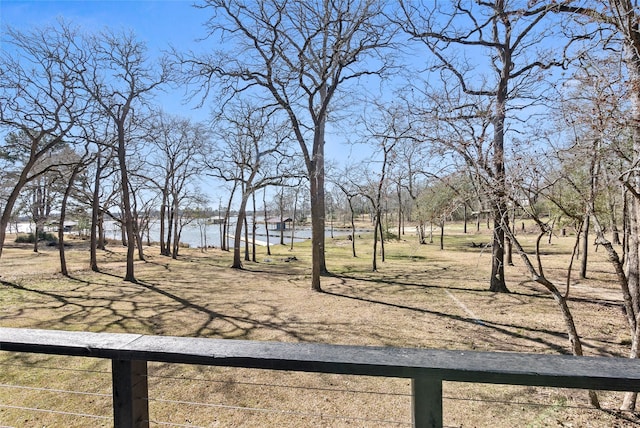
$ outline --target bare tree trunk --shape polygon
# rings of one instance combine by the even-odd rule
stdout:
[[[124,222],[124,218],[121,218],[119,223],[120,229],[120,233],[121,245],[124,247],[128,246],[127,245],[127,235],[125,226]],[[121,205],[121,211],[125,211],[124,210]]]
[[[175,236],[175,240],[176,244],[175,243],[174,251],[172,257],[173,259],[177,259],[177,258],[180,254],[180,243],[182,228],[181,224],[176,230]]]
[[[374,272],[378,271],[377,270],[377,246],[379,229],[378,227],[377,218],[375,222],[373,241],[372,270]]]
[[[252,192],[252,201],[253,205],[252,216],[252,260],[253,262],[257,262],[256,255],[256,211],[255,196],[255,192]]]
[[[179,250],[180,238],[180,234],[179,225],[180,221],[179,204],[175,194],[172,197],[172,211],[173,227],[172,252],[171,257],[176,260],[178,255]]]
[[[58,241],[61,271],[62,275],[69,276],[66,261],[64,239],[64,223],[66,215],[67,202],[73,188],[75,179],[81,168],[81,164],[79,163],[74,166],[63,196],[61,203],[60,218],[58,225]]]
[[[494,226],[492,248],[492,269],[490,281],[490,292],[510,292],[506,286],[504,269],[505,229],[509,227],[507,208],[505,199],[506,191],[506,184],[504,164],[504,127],[506,112],[507,86],[509,69],[511,65],[511,58],[504,58],[503,69],[497,90],[495,113],[493,121],[494,128],[493,151],[493,168],[495,182],[493,190],[493,194],[495,199],[493,208]]]
[[[315,168],[311,171],[310,182],[310,195],[312,226],[312,289],[316,291],[322,291],[320,280],[320,276],[327,273],[325,257],[325,235],[324,237],[325,221],[324,174],[324,152],[317,154],[316,159]]]
[[[241,203],[238,211],[238,215],[234,237],[234,241],[233,262],[231,267],[235,269],[242,269],[241,244],[242,240],[242,231],[245,221],[247,200],[249,195],[245,193],[242,196]]]
[[[291,235],[290,250],[292,251],[294,248],[295,227],[296,222],[297,208],[298,193],[296,190],[295,194],[293,212]]]
[[[106,248],[105,249],[106,240],[104,226],[104,212],[101,210],[99,210],[98,223],[98,249],[103,250],[103,252]]]
[[[231,207],[234,195],[237,189],[238,182],[234,180],[234,184],[232,190],[230,194],[226,209],[225,218],[223,226],[225,239],[224,240],[225,245],[224,246],[224,251],[229,251],[230,246],[229,243],[230,218]]]
[[[244,228],[245,234],[244,257],[245,261],[249,261],[250,260],[249,249],[250,242],[249,237],[248,222],[246,213],[245,211],[244,220]]]
[[[167,210],[166,223],[167,221],[166,235],[161,238],[165,240],[165,255],[169,257],[173,255],[173,249],[172,238],[174,234],[174,222],[176,215],[176,213],[174,209],[174,205],[172,201],[170,201],[167,206]]]
[[[271,256],[270,245],[270,241],[268,219],[268,214],[266,202],[266,187],[263,192],[263,199],[264,215],[264,219],[266,234],[267,251],[267,255]]]
[[[402,229],[402,215],[403,217],[402,200],[401,188],[399,184],[399,182],[397,186],[398,206],[398,238],[396,239],[400,240]]]
[[[380,231],[380,247],[381,261],[384,262],[385,260],[385,249],[384,245],[385,241],[384,233],[382,225],[381,217],[381,213],[379,212],[377,216],[378,222],[378,227]]]
[[[354,258],[357,257],[356,253],[355,238],[355,234],[356,230],[355,225],[355,214],[354,209],[352,204],[352,200],[349,196],[348,201],[349,205],[351,214],[351,226],[352,234],[351,232],[352,249],[352,253]]]
[[[122,119],[117,121],[118,144],[117,157],[119,162],[121,187],[122,193],[123,211],[122,215],[124,228],[126,235],[127,252],[126,261],[126,271],[124,279],[126,281],[135,283],[136,281],[134,270],[135,240],[135,234],[131,206],[131,193],[129,187],[128,174],[126,160],[126,154],[125,129],[124,118],[127,114],[124,114]]]
[[[167,202],[168,198],[166,189],[162,189],[162,200],[160,208],[160,219],[159,217],[160,226],[159,224],[160,229],[159,233],[160,235],[160,254],[164,256],[169,256],[170,254],[169,248],[167,246],[167,241],[165,238],[165,223],[167,220]]]
[[[536,282],[544,286],[552,295],[555,301],[560,309],[568,336],[571,350],[574,356],[582,356],[583,354],[580,337],[577,331],[573,317],[565,299],[554,284],[545,277],[542,271],[542,267],[539,256],[539,242],[545,233],[544,229],[538,237],[536,247],[536,256],[538,260],[539,269],[537,271],[531,262],[517,239],[508,230],[509,237],[522,259],[526,267]],[[600,408],[599,401],[595,391],[589,391],[590,402],[595,408]]]
[[[508,237],[512,235],[515,236],[515,211],[516,210],[512,209],[507,211],[505,218],[509,219],[511,217],[511,221],[503,227],[510,227],[510,233],[505,236],[505,265],[513,266],[513,246],[511,241]],[[512,216],[510,216],[511,212]]]
[[[96,169],[92,200],[91,224],[90,237],[90,267],[92,271],[99,272],[97,260],[98,239],[101,239],[98,229],[99,229],[100,207],[100,191],[102,167],[101,163],[102,157],[100,153],[100,149],[99,147],[96,162]]]
[[[142,233],[141,234],[142,226],[137,206],[136,197],[134,193],[133,198],[132,216],[133,220],[133,228],[135,236],[135,241],[138,252],[138,259],[141,261],[145,261],[144,255]]]
[[[580,278],[584,279],[588,278],[587,277],[588,251],[589,245],[588,246],[590,223],[590,215],[586,214],[583,220],[582,233],[583,231],[582,248],[582,255],[580,273]]]
[[[33,252],[38,253],[39,249],[38,247],[39,239],[42,234],[43,233],[41,228],[40,221],[36,220],[35,223],[35,234],[34,239]]]
[[[285,226],[284,217],[284,196],[282,192],[282,190],[279,196],[279,223],[280,241],[280,245],[285,245],[284,240],[284,230]]]
[[[504,269],[504,255],[505,229],[509,226],[504,224],[504,220],[498,212],[494,214],[494,226],[492,248],[492,271],[490,283],[490,291],[495,292],[501,292],[508,293],[509,291],[505,284]]]
[[[419,220],[418,226],[416,227],[417,231],[418,239],[419,244],[422,245],[426,244],[426,234],[423,220]]]
[[[466,201],[463,206],[463,233],[466,234],[467,234],[467,220],[468,222],[467,215],[467,206]]]

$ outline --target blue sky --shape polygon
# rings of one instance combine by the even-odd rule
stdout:
[[[197,50],[210,48],[210,43],[196,43],[207,34],[203,24],[211,15],[212,11],[199,9],[193,6],[198,0],[28,0],[0,0],[0,26],[4,27],[9,26],[21,30],[52,25],[60,18],[89,32],[99,31],[107,27],[114,30],[132,30],[140,40],[145,42],[150,50],[150,56],[159,54],[170,46],[185,50],[190,49]],[[198,99],[186,105],[183,90],[166,88],[166,92],[157,95],[155,102],[166,112],[206,122],[210,119],[209,108],[206,103],[204,107],[198,109],[194,107]],[[329,126],[327,138],[326,154],[331,159],[347,164],[350,158],[356,156],[351,146],[345,146],[342,135],[338,134],[331,135],[331,126]],[[212,203],[218,201],[217,187],[207,182],[202,185],[212,198]],[[363,157],[363,153],[359,152],[359,157]],[[3,48],[0,38],[0,49]]]
[[[207,19],[207,12],[193,7],[193,0],[87,0],[83,1],[69,0],[2,0],[0,4],[0,20],[2,24],[24,29],[34,26],[38,26],[54,23],[57,18],[61,17],[85,28],[94,30],[105,27],[131,29],[153,49],[161,49],[170,44],[181,45],[192,41],[203,34],[202,23]]]
[[[211,15],[212,11],[200,9],[193,6],[199,0],[25,0],[0,0],[0,25],[13,27],[22,30],[54,24],[59,17],[89,31],[97,31],[107,27],[116,30],[133,30],[139,40],[146,42],[152,54],[158,54],[172,45],[179,49],[190,49],[197,50],[210,48],[210,44],[195,42],[207,35],[203,24]],[[166,90],[171,92],[159,95],[156,101],[169,113],[190,117],[195,120],[206,121],[209,116],[209,108],[194,109],[195,102],[185,105],[183,89]],[[341,140],[342,137],[328,138],[326,149],[330,157],[332,151],[341,150],[343,159],[346,153],[342,144],[333,140]]]
[[[59,17],[88,31],[97,31],[108,27],[114,30],[132,30],[149,48],[151,55],[159,54],[171,45],[182,48],[195,44],[195,40],[205,35],[203,24],[211,12],[193,7],[194,1],[190,0],[86,0],[82,1],[72,0],[0,0],[0,25],[13,27],[22,30],[54,24]],[[177,90],[170,93],[159,94],[157,102],[169,113],[191,117],[196,120],[206,120],[208,113],[207,108],[195,110],[190,106],[184,106],[183,91]]]

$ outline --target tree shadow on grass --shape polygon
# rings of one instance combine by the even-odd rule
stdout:
[[[10,288],[17,291],[35,293],[46,297],[51,298],[63,305],[75,305],[64,296],[54,293],[41,290],[33,289],[20,285],[16,283],[0,280],[0,285]]]
[[[205,290],[200,283],[189,283],[176,288],[175,280],[165,285],[147,281],[117,284],[70,277],[77,285],[64,291],[54,291],[25,286],[12,282],[0,281],[2,285],[21,292],[34,293],[45,297],[44,301],[31,304],[12,315],[7,314],[5,319],[22,316],[32,318],[34,327],[53,328],[69,326],[75,329],[84,324],[91,331],[110,331],[119,330],[149,334],[185,334],[201,337],[250,338],[253,331],[261,328],[298,341],[307,341],[316,339],[323,328],[335,330],[342,328],[349,332],[349,324],[332,323],[326,326],[316,322],[305,322],[304,317],[283,316],[279,307],[254,299],[226,303],[228,309],[214,310],[209,307],[209,300],[199,298]],[[496,332],[511,338],[532,341],[561,353],[567,353],[566,348],[557,344],[567,338],[563,332],[536,329],[526,326],[486,321],[389,301],[373,294],[379,292],[392,296],[409,288],[458,290],[477,292],[483,291],[423,284],[389,279],[366,279],[343,275],[332,275],[343,280],[368,281],[383,287],[356,289],[352,292],[325,291],[326,295],[395,308],[416,313],[427,314],[452,320]],[[123,277],[107,272],[99,274],[122,280]],[[533,334],[545,335],[558,340],[550,340]],[[603,348],[593,347],[603,353],[611,353]],[[150,292],[162,298],[144,296]],[[399,288],[395,290],[385,287],[392,285]],[[364,296],[356,295],[364,292],[372,293]],[[45,315],[36,314],[41,309]]]
[[[460,291],[487,294],[495,294],[492,290],[484,289],[446,285],[427,284],[420,282],[406,281],[411,275],[404,274],[400,274],[390,277],[389,276],[372,278],[370,277],[360,277],[355,275],[341,274],[334,274],[330,276],[343,280],[350,280],[394,286],[424,289],[456,290]],[[520,287],[529,289],[529,292],[524,292],[513,290],[507,295],[514,297],[519,297],[536,298],[548,300],[554,299],[542,286],[537,287],[538,284],[531,280],[519,282]],[[569,296],[568,300],[573,302],[595,304],[611,307],[621,307],[622,303],[621,301],[609,299]],[[439,279],[435,277],[431,279]]]
[[[411,276],[415,276],[415,274],[410,275],[406,274],[398,274],[393,276],[385,275],[385,277],[363,277],[341,273],[335,273],[330,276],[342,280],[348,280],[361,281],[367,283],[371,283],[392,286],[405,287],[424,289],[443,289],[467,291],[479,291],[474,289],[461,287],[426,284],[422,282],[413,282],[406,280]]]
[[[289,337],[302,341],[305,339],[294,330],[286,327],[286,321],[279,318],[276,307],[272,305],[260,304],[264,307],[269,308],[270,320],[266,321],[259,321],[251,317],[249,311],[245,311],[245,315],[241,316],[224,314],[218,311],[214,311],[203,305],[198,304],[149,282],[142,281],[138,281],[138,284],[148,290],[167,298],[181,306],[174,311],[189,310],[195,311],[206,316],[206,321],[200,322],[200,326],[193,333],[196,337],[207,336],[208,331],[213,333],[217,336],[225,337],[225,332],[214,329],[210,325],[218,319],[225,322],[238,332],[233,334],[234,338],[247,337],[251,331],[257,328],[266,328],[284,333]],[[241,305],[235,305],[237,310]]]
[[[548,347],[563,355],[568,353],[566,347],[561,346],[556,343],[537,337],[533,337],[518,333],[505,328],[506,327],[542,333],[558,338],[566,338],[563,333],[547,330],[536,330],[526,327],[507,324],[503,324],[467,317],[451,314],[443,312],[393,303],[362,297],[348,295],[324,290],[323,293],[329,295],[341,298],[345,298],[378,305],[382,305],[398,309],[436,316],[472,325],[490,329],[513,338],[524,339],[536,342]]]
[[[570,354],[569,347],[558,344],[558,341],[569,341],[565,332],[537,328],[509,323],[502,323],[469,317],[462,316],[430,309],[386,301],[370,296],[357,296],[339,292],[331,291],[325,289],[322,293],[340,298],[344,298],[377,305],[394,308],[417,313],[431,315],[441,318],[448,319],[477,327],[483,329],[487,329],[514,339],[526,340],[540,344],[560,354]],[[602,346],[593,346],[583,342],[583,348],[591,348],[604,355],[610,355],[623,357]],[[427,288],[441,288],[449,290],[453,290],[457,289],[467,291],[477,291],[473,290],[451,287],[440,287],[430,286]],[[536,334],[549,336],[552,339],[546,339],[542,337],[536,336]]]
[[[308,336],[297,331],[296,323],[282,317],[276,306],[248,301],[235,303],[231,309],[240,314],[230,314],[216,311],[148,281],[117,284],[106,282],[89,281],[75,277],[70,278],[77,285],[62,291],[51,291],[0,280],[0,285],[19,292],[41,296],[40,300],[30,302],[28,306],[16,308],[14,313],[5,312],[2,317],[7,320],[20,318],[29,319],[30,328],[68,328],[77,329],[80,325],[84,331],[121,331],[154,334],[172,333],[176,324],[186,330],[188,335],[197,337],[246,338],[255,330],[260,328],[275,331],[297,341],[309,340]],[[244,306],[260,304],[259,318]],[[99,273],[122,280],[122,277],[109,273]],[[144,295],[151,292],[162,298]],[[202,288],[194,288],[189,292],[199,292]]]

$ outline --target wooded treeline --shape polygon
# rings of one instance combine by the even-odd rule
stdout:
[[[357,214],[368,213],[375,228],[373,270],[384,257],[384,239],[402,236],[409,224],[423,244],[434,226],[440,232],[453,217],[489,222],[493,231],[490,291],[507,292],[504,269],[516,251],[535,280],[548,289],[563,312],[573,354],[581,355],[580,342],[564,296],[545,274],[539,258],[522,250],[517,234],[519,218],[534,219],[541,238],[570,229],[580,238],[581,276],[588,275],[588,246],[594,240],[606,249],[621,287],[632,338],[631,357],[640,354],[640,81],[640,7],[629,0],[449,1],[278,1],[206,0],[197,4],[206,20],[203,39],[187,49],[170,48],[160,57],[151,57],[148,48],[132,32],[90,31],[63,21],[28,31],[3,28],[4,48],[0,55],[0,160],[4,174],[0,187],[0,257],[8,224],[16,215],[29,215],[39,231],[53,212],[59,213],[60,231],[67,216],[86,218],[91,238],[91,269],[98,270],[96,253],[104,244],[103,220],[118,220],[128,252],[125,280],[135,281],[134,258],[144,259],[143,242],[151,214],[160,214],[160,253],[177,258],[181,228],[216,205],[218,214],[226,215],[224,237],[231,208],[238,209],[233,267],[241,268],[240,237],[246,226],[245,213],[259,197],[266,212],[266,190],[288,196],[290,214],[303,198],[298,191],[306,187],[312,225],[312,289],[321,291],[321,275],[329,272],[324,259],[325,224],[342,212],[349,224]],[[166,113],[154,101],[159,92],[177,87],[213,113],[206,124]],[[325,142],[338,139],[363,155],[346,166],[325,151]],[[225,190],[226,200],[209,201],[204,183],[216,182]],[[634,408],[635,396],[629,394],[623,407]],[[65,274],[64,247],[60,241],[61,269]]]

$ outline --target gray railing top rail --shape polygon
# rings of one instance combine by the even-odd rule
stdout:
[[[316,344],[308,343],[288,343],[145,335],[118,333],[100,333],[14,328],[0,328],[0,351],[25,352],[103,358],[115,360],[135,360],[220,366],[406,378],[430,377],[447,381],[562,387],[619,391],[640,391],[640,361],[636,359],[605,357],[579,357],[559,355],[464,351]]]

